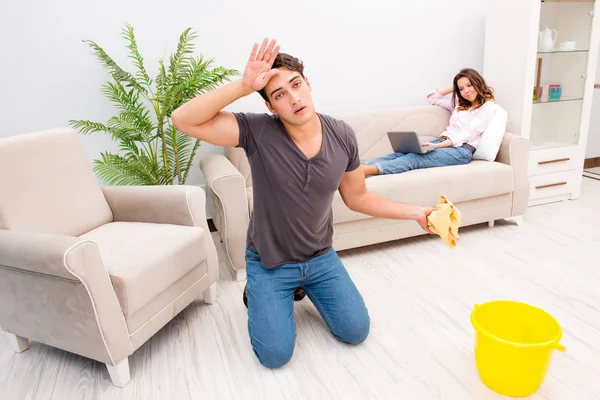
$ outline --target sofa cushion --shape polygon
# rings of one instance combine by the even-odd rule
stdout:
[[[97,243],[101,256],[109,274],[117,296],[126,317],[133,314],[205,260],[204,244],[205,234],[203,228],[163,224],[127,222],[117,222],[104,225],[81,236]]]
[[[456,203],[508,193],[514,191],[514,181],[512,167],[498,162],[472,161],[468,165],[451,166],[416,170],[398,174],[383,175],[371,177],[366,180],[367,188],[372,191],[386,198],[403,203],[427,206],[435,206],[442,195],[454,203]],[[334,223],[340,223],[369,218],[367,215],[355,212],[347,208],[338,192],[336,192],[333,202]]]
[[[361,160],[367,160],[389,154],[393,151],[387,133],[393,131],[415,131],[421,140],[431,140],[438,137],[447,128],[451,112],[442,108],[429,105],[405,107],[395,109],[366,111],[343,115],[333,116],[343,120],[350,125],[356,134]]]
[[[508,116],[506,111],[498,105],[494,104],[496,111],[494,116],[482,135],[476,151],[473,155],[473,160],[480,160],[495,161],[505,134]]]

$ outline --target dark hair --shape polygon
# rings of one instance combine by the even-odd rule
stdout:
[[[487,85],[484,79],[476,70],[469,68],[464,68],[455,77],[453,83],[453,105],[458,104],[458,110],[466,110],[472,107],[478,108],[490,100],[494,100],[493,92],[493,88]],[[473,104],[461,95],[458,85],[458,80],[464,77],[468,78],[470,82],[477,92],[477,97],[474,101]]]
[[[304,78],[303,72],[304,68],[302,61],[288,54],[284,53],[278,53],[274,62],[272,68],[284,68],[290,71],[298,72]],[[265,89],[264,88],[259,91],[259,93],[265,101],[270,102],[267,96]]]

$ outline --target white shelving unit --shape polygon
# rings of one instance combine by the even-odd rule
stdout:
[[[530,205],[534,205],[579,197],[591,109],[599,44],[599,23],[595,10],[596,2],[592,0],[583,1],[497,0],[487,0],[486,21],[486,31],[483,74],[487,82],[494,88],[496,100],[509,114],[507,131],[529,138],[531,143],[528,171],[531,189],[530,196]],[[541,49],[538,45],[539,32],[547,27],[557,31],[554,49]],[[549,84],[560,84],[562,92],[559,99],[549,99]],[[561,50],[560,44],[567,41],[576,41],[576,47],[571,50]],[[534,99],[534,90],[538,81],[543,89],[541,98]]]

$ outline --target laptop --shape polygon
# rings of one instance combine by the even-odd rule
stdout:
[[[393,148],[394,152],[407,153],[425,154],[435,149],[429,146],[421,146],[418,136],[415,131],[406,131],[404,132],[388,132],[388,137]]]

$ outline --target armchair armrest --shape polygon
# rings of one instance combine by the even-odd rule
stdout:
[[[0,230],[0,280],[5,279],[11,282],[13,290],[3,290],[0,294],[0,301],[3,305],[3,309],[0,313],[3,323],[3,328],[11,332],[24,332],[22,336],[85,355],[88,350],[83,342],[71,341],[54,333],[65,331],[65,324],[75,331],[81,327],[91,327],[85,332],[94,332],[93,325],[102,338],[103,348],[94,351],[87,356],[114,366],[133,352],[124,316],[96,243],[86,239],[54,234]],[[45,278],[49,283],[37,286],[35,296],[28,291],[30,276],[38,276],[37,282]],[[78,310],[86,308],[85,302],[94,313],[86,314]],[[32,319],[43,319],[47,324],[28,323]],[[90,302],[79,295],[81,288]],[[73,304],[64,303],[67,297]]]
[[[504,136],[496,161],[512,166],[514,179],[514,186],[513,205],[512,216],[518,216],[523,215],[526,211],[529,199],[530,185],[529,187],[528,172],[529,140],[518,135],[507,132]]]
[[[201,188],[187,185],[166,185],[162,186],[109,186],[101,188],[114,216],[114,221],[133,222],[161,223],[187,226],[204,227],[208,230],[206,225],[205,194]]]
[[[66,255],[79,244],[86,242],[85,240],[74,237],[54,234],[0,230],[0,266],[46,275],[57,277],[74,281],[80,281],[77,277],[66,268],[65,261]]]
[[[246,188],[246,182],[243,176],[225,156],[216,154],[201,158],[200,166],[208,185],[213,205],[213,220],[223,241],[228,259],[236,279],[240,280],[244,278],[245,264],[245,250],[246,238],[249,220],[248,199]]]

